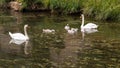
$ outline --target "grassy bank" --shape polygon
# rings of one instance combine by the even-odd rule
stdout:
[[[22,2],[22,5],[23,9],[27,9],[28,8],[32,10],[36,9],[40,9],[42,8],[51,10],[51,12],[57,11],[58,12],[62,12],[60,13],[66,14],[77,13],[82,11],[84,14],[97,20],[118,20],[119,22],[120,18],[120,0],[17,0],[15,1]],[[6,1],[11,1],[9,0],[0,0],[0,5],[4,3]]]
[[[59,12],[67,14],[72,13],[76,13],[81,11],[82,9],[83,11],[83,13],[88,16],[91,17],[95,18],[97,20],[120,20],[120,0],[31,0],[31,1],[35,1],[31,3],[38,4],[38,6],[41,6],[47,9],[50,9],[51,11],[53,10],[54,12],[54,10]],[[30,0],[28,1],[29,3],[30,1]],[[23,0],[26,1],[28,0]],[[39,5],[40,4],[42,5]]]
[[[45,8],[43,9],[48,9],[52,11],[56,11],[67,14],[71,13],[75,13],[80,11],[81,5],[81,4],[80,0],[16,0],[23,3],[22,5],[24,9],[25,8],[38,9]]]
[[[83,9],[85,14],[89,16],[93,17],[98,20],[120,20],[120,0],[89,0],[85,2],[84,1],[84,5]]]

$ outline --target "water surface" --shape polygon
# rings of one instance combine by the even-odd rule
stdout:
[[[0,11],[0,67],[5,68],[3,67],[20,68],[22,67],[27,68],[31,68],[35,67],[40,68],[88,68],[89,65],[92,68],[119,68],[120,66],[120,33],[119,28],[120,30],[120,24],[116,22],[100,22],[92,20],[88,20],[84,22],[89,22],[93,22],[99,25],[98,32],[88,34],[80,32],[81,19],[80,21],[79,16],[72,16],[58,15],[54,15],[47,13],[40,13],[36,12],[32,13],[28,12],[29,13],[22,13],[10,11]],[[13,33],[15,32],[19,32],[24,33],[23,28],[24,24],[28,24],[30,28],[29,27],[27,31],[30,38],[31,39],[20,44],[10,43],[11,39],[8,33],[9,31]],[[64,27],[67,23],[71,26],[69,27],[79,28],[79,30],[76,34],[72,35],[68,34],[64,28]],[[42,29],[55,29],[55,34],[46,34],[42,32]]]

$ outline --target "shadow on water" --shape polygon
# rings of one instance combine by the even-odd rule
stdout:
[[[120,30],[120,25],[116,23],[105,23],[99,22],[95,24],[99,24],[98,32],[95,32],[88,30],[90,32],[83,33],[79,30],[76,34],[72,35],[68,34],[65,30],[64,27],[67,23],[72,27],[76,28],[80,28],[81,22],[81,21],[78,16],[68,16],[52,15],[45,13],[22,13],[10,11],[6,12],[2,12],[1,10],[0,19],[0,67],[9,67],[16,68],[27,67],[31,68],[35,67],[40,68],[88,68],[89,65],[92,68],[106,68],[110,67],[113,68],[120,67],[119,63],[120,61],[120,35],[119,28]],[[28,28],[28,34],[31,40],[27,41],[18,41],[12,40],[8,34],[9,31],[13,33],[15,32],[19,32],[24,33],[23,28],[24,24],[28,24],[31,28]],[[47,34],[42,32],[42,29],[55,29],[55,34]],[[90,20],[88,20],[84,22],[88,22]]]

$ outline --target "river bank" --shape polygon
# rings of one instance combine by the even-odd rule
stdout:
[[[98,0],[88,0],[90,1],[84,0],[60,0],[61,1],[53,0],[33,0],[35,1],[31,0],[14,0],[19,3],[20,3],[20,7],[21,7],[20,11],[24,12],[35,11],[39,11],[39,12],[43,11],[47,11],[52,13],[65,14],[79,14],[80,16],[80,13],[84,13],[86,16],[94,18],[96,20],[104,20],[109,21],[107,20],[114,21],[119,21],[120,19],[120,4],[119,6],[120,1],[116,0],[104,0],[106,1]],[[7,5],[11,2],[11,0],[7,1],[9,0],[2,0],[0,1],[3,6],[5,3],[9,3]]]

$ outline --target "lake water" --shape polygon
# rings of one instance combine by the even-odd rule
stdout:
[[[34,12],[33,13],[27,12],[23,13],[10,11],[0,11],[0,68],[119,68],[120,66],[120,22],[103,22],[91,20],[87,19],[86,23],[89,22],[93,22],[99,25],[98,32],[91,33],[87,34],[88,33],[82,33],[80,30],[81,20],[78,16],[74,16],[58,15],[46,13],[40,12],[42,13]],[[12,40],[8,33],[9,31],[13,33],[15,32],[19,32],[24,33],[23,26],[28,23],[29,27],[27,30],[30,40],[21,42],[17,41],[16,42]],[[71,26],[69,27],[77,28],[79,29],[77,33],[73,35],[67,33],[64,27],[67,23]],[[53,34],[47,34],[42,32],[43,29],[55,29],[55,33]]]

